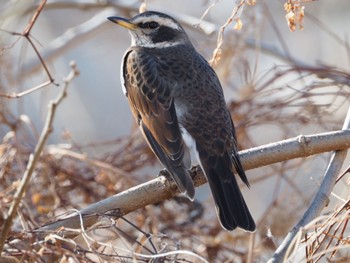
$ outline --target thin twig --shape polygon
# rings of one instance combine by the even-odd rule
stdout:
[[[11,228],[12,222],[17,212],[18,207],[25,193],[32,175],[35,169],[40,156],[48,137],[53,130],[52,124],[55,116],[56,110],[58,106],[66,96],[67,89],[70,82],[79,74],[74,63],[71,63],[71,70],[70,72],[64,81],[64,85],[65,84],[57,98],[49,103],[49,108],[47,118],[41,134],[33,154],[30,155],[26,169],[20,184],[13,198],[13,201],[9,209],[7,216],[3,225],[2,231],[0,235],[0,251],[2,251],[8,234]]]
[[[24,36],[29,35],[31,30],[33,27],[37,19],[45,5],[47,0],[42,0],[39,6],[36,10],[36,11],[32,17],[30,21],[27,25],[22,34]]]
[[[0,97],[4,97],[10,99],[15,98],[19,98],[30,93],[40,89],[52,83],[57,86],[58,86],[58,84],[54,82],[54,79],[51,74],[43,58],[36,47],[31,38],[30,33],[33,27],[45,5],[47,0],[42,0],[39,6],[24,30],[22,33],[15,32],[11,32],[6,30],[0,30],[2,31],[13,35],[25,37],[29,43],[37,56],[38,60],[39,58],[40,63],[43,67],[45,72],[49,79],[49,80],[30,89],[20,93],[16,94],[17,93],[9,94],[0,94]]]
[[[0,94],[0,97],[2,97],[10,99],[15,98],[19,98],[26,95],[36,91],[52,83],[52,82],[53,81],[49,80],[45,82],[31,88],[19,93],[5,94]]]
[[[245,3],[245,1],[243,0],[238,3],[233,10],[231,15],[227,20],[223,26],[221,26],[218,34],[217,45],[213,53],[212,59],[208,62],[212,65],[216,63],[219,60],[221,52],[221,47],[224,41],[223,36],[224,36],[224,32],[227,26],[231,24],[237,16],[239,13],[239,12],[243,7]]]
[[[30,37],[30,33],[37,19],[45,5],[47,0],[42,0],[40,4],[30,21],[21,35],[26,38],[32,47],[44,69],[50,81],[50,83],[54,83],[56,85],[54,82],[54,80],[38,50],[37,49]]]

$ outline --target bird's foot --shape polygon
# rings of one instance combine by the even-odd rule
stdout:
[[[158,176],[163,176],[169,181],[173,181],[172,177],[168,170],[164,169],[160,171],[159,170]]]

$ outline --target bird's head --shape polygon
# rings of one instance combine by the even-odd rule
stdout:
[[[132,39],[132,46],[136,46],[153,48],[155,47],[160,48],[172,46],[180,44],[190,43],[187,35],[181,25],[173,18],[165,14],[159,12],[151,11],[147,11],[136,16],[130,19],[123,18],[119,17],[108,17],[109,20],[115,23],[128,29],[131,35]]]

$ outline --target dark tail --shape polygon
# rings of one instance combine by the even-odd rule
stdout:
[[[256,227],[254,221],[244,200],[235,177],[232,170],[232,163],[228,154],[223,156],[212,156],[203,160],[201,165],[208,180],[214,200],[216,204],[217,211],[220,222],[223,227],[228,230],[232,230],[239,227],[248,231],[254,231]],[[243,173],[241,176],[245,176]],[[244,172],[243,170],[239,172]]]

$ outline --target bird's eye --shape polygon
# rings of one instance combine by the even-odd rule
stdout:
[[[153,29],[155,29],[159,27],[159,24],[156,22],[153,21],[148,23],[148,28]]]
[[[155,29],[159,27],[159,24],[157,22],[153,21],[150,22],[140,23],[139,22],[138,26],[143,29]]]

